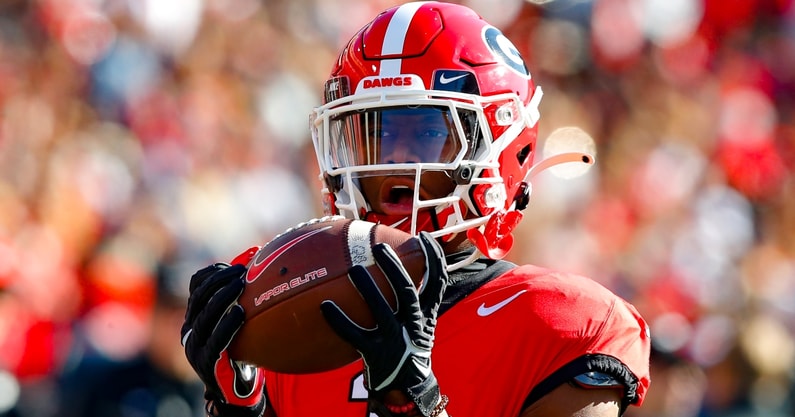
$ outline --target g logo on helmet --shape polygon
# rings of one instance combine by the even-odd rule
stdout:
[[[495,56],[511,68],[523,76],[530,76],[529,72],[520,53],[513,43],[498,29],[492,26],[486,26],[483,31],[483,38],[485,43]]]

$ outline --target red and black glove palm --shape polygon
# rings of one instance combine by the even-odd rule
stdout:
[[[229,357],[227,349],[230,342],[244,321],[244,310],[236,302],[244,287],[243,278],[247,269],[239,264],[234,266],[224,263],[216,263],[198,271],[191,278],[189,299],[184,323],[181,330],[182,343],[188,360],[206,387],[205,395],[208,413],[234,417],[257,417],[263,415],[266,405],[264,386],[264,376],[262,370],[250,364],[233,360]]]
[[[372,247],[375,260],[395,290],[398,307],[395,315],[367,270],[361,266],[354,266],[349,272],[349,277],[370,307],[377,324],[374,329],[363,329],[353,321],[332,301],[326,300],[320,305],[324,316],[335,331],[354,346],[361,355],[365,366],[365,383],[371,398],[375,403],[373,411],[381,411],[385,396],[392,390],[402,391],[414,403],[422,415],[429,416],[441,397],[438,384],[431,368],[431,354],[438,311],[448,280],[444,255],[436,240],[424,232],[418,236],[426,255],[427,277],[419,293],[395,252],[386,243]]]

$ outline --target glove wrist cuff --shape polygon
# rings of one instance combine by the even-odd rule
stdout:
[[[434,410],[434,407],[441,401],[440,389],[434,374],[432,372],[422,383],[406,389],[406,393],[411,400],[416,404],[418,410],[422,416],[430,416]]]
[[[405,415],[408,410],[411,410],[411,415],[429,417],[434,417],[439,414],[446,404],[442,404],[442,398],[438,384],[434,374],[432,372],[425,380],[418,384],[401,390],[407,398],[409,407],[398,405],[386,404],[385,392],[371,392],[369,403],[370,411],[379,416],[386,417],[391,417],[399,415]],[[437,410],[437,405],[441,405],[441,409]],[[398,411],[403,408],[407,411]]]

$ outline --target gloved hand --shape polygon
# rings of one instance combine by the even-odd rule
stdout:
[[[205,397],[207,401],[206,407],[208,414],[238,417],[259,417],[264,413],[266,402],[264,390],[264,375],[262,370],[250,364],[231,360],[226,349],[244,320],[244,312],[241,306],[237,304],[237,298],[243,292],[246,268],[239,264],[232,266],[225,263],[216,263],[200,270],[192,276],[190,284],[190,294],[184,323],[181,330],[182,341],[188,361],[206,386]]]
[[[426,278],[419,294],[395,252],[386,243],[372,247],[375,260],[395,289],[399,313],[394,314],[367,270],[361,266],[355,266],[349,270],[349,277],[368,304],[378,326],[373,329],[363,329],[353,322],[333,301],[327,300],[320,304],[325,318],[336,332],[354,346],[363,358],[365,370],[365,385],[370,395],[370,399],[376,402],[374,410],[382,409],[386,394],[394,390],[403,392],[416,406],[423,416],[429,416],[441,398],[439,387],[431,368],[431,354],[438,311],[448,280],[444,254],[434,238],[424,232],[419,235],[426,258]]]

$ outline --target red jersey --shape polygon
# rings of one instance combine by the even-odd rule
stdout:
[[[623,384],[626,403],[641,404],[649,385],[650,339],[647,326],[634,307],[594,281],[580,276],[555,272],[532,266],[506,269],[507,262],[498,262],[477,274],[478,287],[456,292],[456,275],[451,273],[451,281],[437,324],[435,344],[432,353],[432,366],[442,393],[449,396],[448,412],[455,417],[478,416],[518,416],[527,405],[575,376],[591,371],[607,373]],[[342,417],[367,417],[367,394],[363,385],[361,360],[341,368],[323,373],[304,375],[288,375],[266,372],[266,385],[271,407],[279,417],[335,416]],[[472,280],[468,277],[460,281],[471,288]]]

